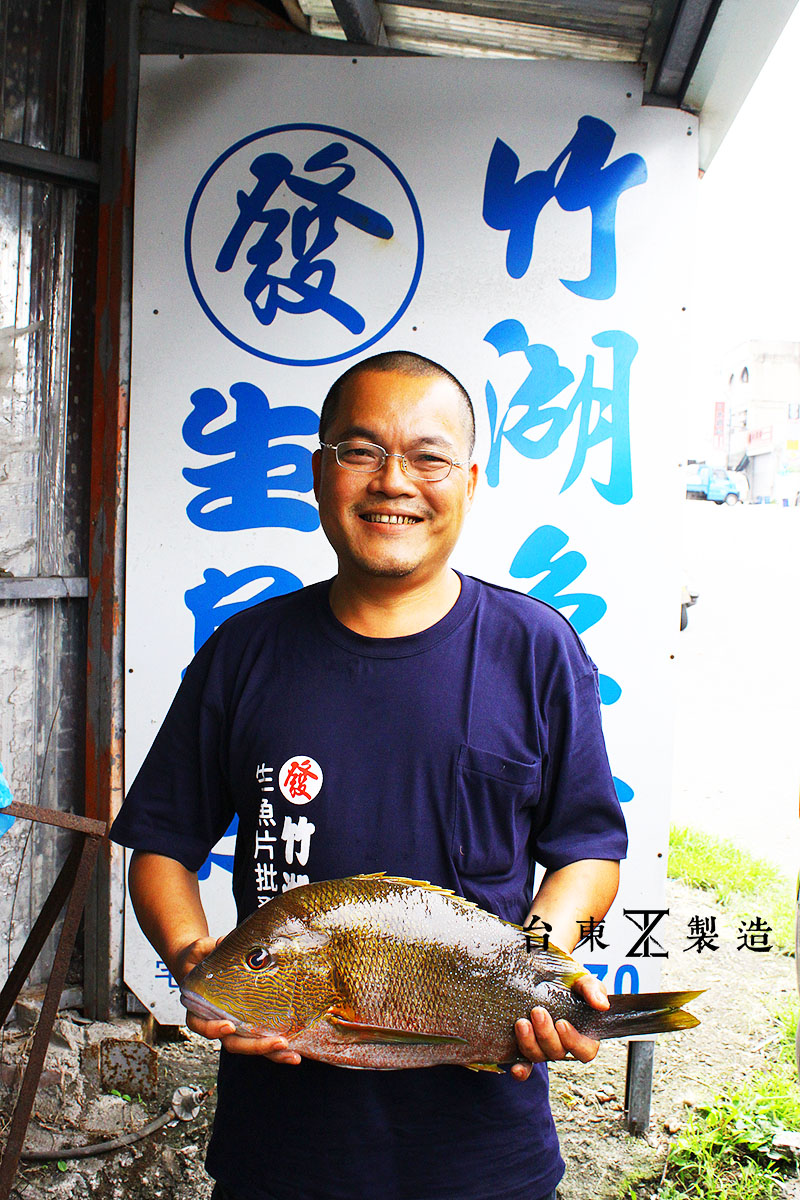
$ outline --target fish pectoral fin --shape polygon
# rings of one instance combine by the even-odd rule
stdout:
[[[335,1013],[331,1013],[325,1018],[339,1033],[349,1040],[366,1044],[386,1044],[429,1045],[465,1043],[465,1039],[459,1036],[398,1029],[370,1024],[347,1019]]]
[[[562,984],[569,990],[577,979],[588,973],[586,969],[568,954],[552,943],[545,947],[542,939],[537,935],[519,930],[524,941],[526,952],[530,957],[531,965],[542,979]]]
[[[472,1071],[481,1072],[486,1072],[503,1074],[505,1073],[501,1067],[496,1063],[484,1062],[475,1062],[473,1063],[465,1064],[466,1068]]]

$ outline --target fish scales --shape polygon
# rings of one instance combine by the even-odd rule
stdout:
[[[442,1035],[467,1032],[477,1036],[492,1011],[507,1012],[508,1000],[504,993],[514,986],[509,967],[524,945],[514,927],[506,926],[465,902],[454,910],[455,898],[444,892],[413,888],[386,879],[379,890],[370,879],[343,904],[332,906],[321,918],[319,927],[330,931],[342,993],[367,1023],[412,1029]],[[459,969],[454,972],[454,956]]]
[[[520,951],[517,931],[510,940],[501,922],[485,923],[481,911],[463,902],[457,920],[444,924],[456,898],[446,893],[386,880],[378,890],[373,879],[355,886],[344,902],[321,886],[319,911],[313,927],[330,935],[331,955],[336,963],[339,991],[345,1007],[357,1014],[361,1023],[379,1028],[458,1038],[454,1045],[342,1044],[341,1035],[311,1028],[294,1034],[290,1041],[302,1052],[317,1057],[321,1049],[344,1065],[368,1065],[378,1069],[407,1065],[420,1066],[443,1062],[475,1062],[476,1048],[497,1055],[498,1046],[485,1038],[485,1032],[509,1006],[498,985],[509,982],[508,959]],[[515,1043],[505,1020],[507,1032],[501,1048],[504,1059],[515,1057]],[[462,968],[454,974],[453,955],[457,955]],[[431,929],[437,930],[437,940],[431,939]]]
[[[339,1065],[391,1069],[452,1063],[486,1068],[518,1057],[513,1022],[539,1004],[548,1009],[555,1020],[565,1017],[581,1032],[600,1038],[691,1027],[698,1021],[679,1007],[699,993],[666,993],[645,997],[612,997],[610,1013],[595,1011],[569,989],[584,969],[566,954],[446,890],[422,882],[383,876],[359,876],[297,887],[270,901],[235,929],[181,984],[182,1002],[199,1016],[230,1019],[241,1034],[281,1033],[299,1053]]]

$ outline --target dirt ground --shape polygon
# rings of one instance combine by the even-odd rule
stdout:
[[[762,954],[737,949],[736,922],[710,903],[706,894],[672,883],[668,888],[671,928],[685,928],[692,915],[717,916],[719,950],[685,953],[670,944],[663,986],[672,989],[709,989],[691,1007],[702,1022],[698,1029],[657,1038],[651,1122],[645,1137],[629,1136],[623,1125],[626,1061],[625,1043],[605,1042],[593,1064],[563,1063],[551,1068],[551,1096],[568,1171],[558,1191],[561,1200],[617,1200],[625,1180],[654,1179],[654,1194],[670,1141],[684,1125],[693,1106],[768,1065],[778,1034],[770,1014],[785,998],[795,996],[794,961],[773,952]],[[202,1166],[213,1108],[213,1095],[194,1121],[173,1125],[121,1151],[64,1164],[22,1165],[11,1200],[89,1200],[207,1200],[212,1188]],[[121,1101],[128,1124],[137,1127],[167,1106],[174,1088],[186,1084],[210,1086],[215,1078],[215,1048],[192,1035],[188,1040],[159,1045],[159,1099],[147,1108]],[[58,1143],[63,1136],[52,1117],[39,1123],[38,1139]]]
[[[738,923],[709,901],[707,894],[670,881],[667,890],[671,929],[686,929],[691,916],[717,916],[718,951],[685,952],[669,944],[670,956],[665,962],[663,987],[670,990],[707,989],[690,1007],[702,1024],[690,1031],[656,1037],[651,1123],[644,1137],[629,1136],[622,1122],[625,1093],[626,1045],[615,1041],[603,1044],[595,1061],[585,1066],[568,1062],[551,1068],[551,1100],[568,1171],[559,1189],[559,1200],[610,1200],[619,1196],[623,1179],[654,1178],[657,1185],[670,1142],[686,1123],[693,1107],[760,1070],[768,1069],[779,1034],[771,1014],[788,998],[796,998],[794,958],[736,948]]]

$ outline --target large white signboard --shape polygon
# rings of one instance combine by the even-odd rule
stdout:
[[[132,781],[194,651],[226,617],[253,602],[334,574],[335,560],[319,528],[309,467],[321,402],[332,380],[358,359],[386,349],[411,349],[440,361],[460,378],[475,400],[480,487],[454,566],[542,598],[570,617],[600,669],[605,733],[632,840],[621,892],[602,934],[577,951],[613,991],[657,988],[661,954],[686,937],[657,914],[663,907],[671,755],[670,650],[678,623],[679,582],[670,547],[678,491],[671,433],[682,373],[680,359],[697,142],[695,121],[680,111],[641,107],[641,76],[635,66],[554,62],[209,56],[142,60],[137,159],[126,623],[126,771]],[[182,1020],[176,987],[129,916],[126,927],[126,982],[162,1022]],[[215,934],[231,927],[232,828],[201,871],[203,893]],[[279,841],[270,885],[275,892],[313,873],[313,840],[302,863]]]

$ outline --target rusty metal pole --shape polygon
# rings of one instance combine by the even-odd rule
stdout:
[[[123,795],[123,688],[124,532],[131,326],[133,161],[139,62],[137,0],[107,0],[105,11],[105,50],[100,178],[91,487],[87,687],[86,782],[85,816],[109,822],[117,814]],[[102,847],[86,908],[84,1001],[87,1014],[100,1020],[122,1012],[122,925],[124,898],[123,850],[106,841]]]
[[[69,965],[70,959],[91,881],[94,866],[105,830],[104,824],[71,814],[18,803],[7,807],[4,811],[17,817],[77,831],[79,837],[56,880],[35,924],[0,995],[0,1008],[5,1019],[66,901],[67,907],[50,976],[0,1163],[0,1200],[8,1200],[16,1172]]]
[[[641,1136],[645,1134],[649,1126],[651,1105],[655,1042],[650,1040],[629,1041],[627,1049],[626,1084],[624,1114],[626,1127],[631,1134]]]

